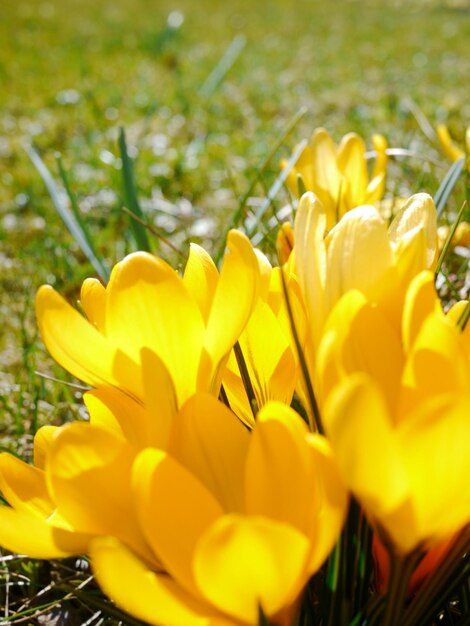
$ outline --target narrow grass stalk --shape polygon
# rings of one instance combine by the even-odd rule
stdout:
[[[466,325],[468,322],[470,315],[470,300],[469,300],[466,305],[457,323],[458,326],[462,332],[465,330]]]
[[[452,164],[440,185],[439,188],[434,197],[434,202],[436,206],[438,218],[438,220],[441,216],[448,199],[459,179],[465,163],[465,157],[463,157]]]
[[[404,618],[402,626],[415,626],[421,616],[430,602],[437,596],[448,583],[449,579],[454,575],[455,570],[459,565],[465,552],[470,549],[470,527],[466,527],[463,531],[447,555],[445,561],[423,585],[415,597],[409,608],[405,612]]]
[[[200,89],[200,95],[204,97],[209,97],[214,93],[223,81],[229,71],[235,63],[246,45],[246,37],[242,34],[238,34],[234,38],[217,64],[205,81]]]
[[[134,220],[140,224],[152,234],[175,252],[179,256],[186,262],[186,256],[168,239],[158,232],[155,228],[140,217],[131,211],[126,207],[122,207],[122,210]]]
[[[415,119],[423,133],[432,143],[437,143],[438,139],[437,135],[434,129],[429,121],[427,117],[422,110],[415,101],[411,98],[407,96],[402,102],[403,106],[408,109]]]
[[[263,160],[250,184],[248,189],[241,199],[228,229],[236,228],[239,226],[245,214],[246,205],[256,186],[262,175],[282,145],[303,118],[307,111],[306,107],[301,107],[292,118],[289,122],[284,131],[275,143],[268,154]],[[223,237],[221,245],[215,256],[215,260],[218,265],[224,250],[226,237]]]
[[[451,579],[445,587],[445,592],[438,594],[436,598],[431,599],[420,619],[419,626],[425,626],[430,623],[432,619],[436,614],[458,589],[463,582],[467,583],[470,575],[470,555],[466,554],[465,563],[459,574]]]
[[[302,374],[305,384],[312,415],[315,418],[313,423],[309,412],[307,411],[308,424],[312,432],[318,431],[320,434],[324,434],[324,430],[318,405],[316,399],[311,379],[309,374],[305,356],[302,349],[296,327],[291,304],[283,268],[280,273],[284,299],[286,305],[290,326],[296,349]]]
[[[386,597],[383,618],[380,626],[396,626],[402,623],[401,621],[408,584],[411,575],[423,555],[422,550],[416,550],[405,556],[397,556],[390,553],[391,569],[388,591]]]
[[[290,172],[297,162],[307,144],[307,140],[303,140],[299,145],[289,160],[287,165],[278,176],[270,188],[266,198],[257,211],[253,219],[247,227],[247,234],[251,239],[255,233],[261,220],[284,184]]]
[[[82,228],[81,222],[77,220],[75,213],[64,203],[54,180],[47,167],[36,150],[31,146],[26,149],[28,155],[41,177],[51,198],[54,207],[74,239],[101,279],[106,283],[109,277],[109,271],[103,263],[97,254],[86,230]]]
[[[128,152],[124,128],[120,126],[118,142],[122,164],[123,183],[126,202],[132,213],[143,221],[143,214],[138,199],[135,187],[132,161]],[[132,219],[131,226],[137,247],[141,250],[151,252],[151,247],[146,230],[140,222]]]
[[[449,251],[451,242],[457,228],[463,217],[464,212],[467,206],[467,201],[464,201],[460,209],[456,219],[450,230],[438,259],[436,266],[435,273],[436,277],[439,273],[443,263]]]
[[[242,380],[249,401],[250,407],[255,420],[259,409],[254,390],[251,380],[243,353],[243,352],[238,341],[234,346],[234,352]]]

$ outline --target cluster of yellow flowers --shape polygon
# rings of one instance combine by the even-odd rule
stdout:
[[[231,230],[220,273],[206,250],[192,243],[182,277],[161,259],[138,251],[116,265],[107,286],[88,278],[82,286],[79,313],[48,285],[40,288],[37,297],[37,317],[43,341],[55,360],[93,389],[84,394],[90,420],[40,428],[34,440],[34,466],[6,453],[0,455],[0,490],[10,506],[0,507],[0,545],[38,559],[87,554],[102,590],[127,612],[151,624],[173,626],[258,625],[260,607],[270,625],[291,626],[307,583],[331,554],[345,522],[351,493],[359,503],[377,536],[397,558],[441,545],[470,522],[470,454],[470,331],[462,322],[467,303],[461,301],[444,314],[434,286],[438,222],[433,201],[425,192],[410,197],[389,225],[372,203],[382,198],[387,161],[384,138],[374,138],[377,160],[370,180],[367,172],[363,140],[350,133],[337,148],[323,129],[317,130],[287,182],[295,196],[300,178],[306,191],[300,198],[293,228],[283,227],[278,238],[281,266],[276,268],[240,231]]]

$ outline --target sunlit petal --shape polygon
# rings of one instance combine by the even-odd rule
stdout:
[[[383,399],[373,383],[366,375],[358,374],[347,379],[331,394],[325,407],[325,426],[327,435],[331,442],[343,479],[366,508],[378,515],[384,515],[397,509],[409,496],[410,488],[391,419]]]
[[[140,454],[134,466],[133,482],[136,508],[142,530],[148,542],[172,576],[190,592],[195,592],[195,588],[191,566],[194,549],[200,536],[222,513],[221,506],[200,481],[172,457],[161,451],[153,449],[147,449]]]
[[[49,352],[61,365],[78,378],[94,386],[113,386],[120,387],[139,397],[142,393],[140,373],[135,361],[122,353],[88,321],[74,309],[51,287],[46,285],[39,288],[36,299],[36,314],[42,338]]]
[[[82,285],[80,293],[80,303],[89,321],[101,332],[105,335],[106,327],[106,304],[107,296],[106,289],[99,280],[92,278],[87,278]]]
[[[174,380],[179,400],[183,401],[195,388],[204,328],[203,319],[198,307],[182,281],[173,269],[162,260],[146,253],[133,253],[114,267],[108,287],[108,301],[106,327],[108,336],[138,363],[141,349],[145,347],[155,352],[162,361]],[[184,367],[180,366],[184,357]]]
[[[260,604],[266,615],[270,616],[293,603],[297,595],[308,579],[307,570],[307,560],[309,552],[309,542],[306,537],[292,527],[261,517],[244,517],[233,515],[228,515],[221,518],[207,531],[198,544],[194,562],[195,573],[198,586],[203,596],[221,610],[248,624],[257,624]]]
[[[12,552],[27,555],[31,558],[44,559],[51,559],[62,558],[86,552],[90,537],[81,533],[72,532],[54,527],[45,520],[32,515],[23,510],[15,510],[6,506],[0,506],[0,545]]]
[[[175,583],[169,576],[149,570],[138,558],[116,539],[111,537],[104,537],[93,540],[90,548],[91,560],[94,574],[102,590],[123,610],[136,617],[156,626],[208,626],[213,623],[204,614],[204,607],[196,602]]]
[[[183,280],[187,288],[197,303],[202,314],[205,323],[207,324],[219,276],[217,269],[212,259],[206,251],[199,245],[191,243],[189,257],[184,271]]]
[[[212,358],[213,367],[217,368],[222,360],[226,357],[231,349],[238,339],[249,318],[257,297],[259,285],[259,265],[250,242],[247,237],[238,231],[234,230],[229,232],[227,243],[228,251],[225,256],[220,276],[212,304],[203,345]]]
[[[11,506],[18,510],[26,512],[33,516],[41,519],[45,519],[54,511],[55,507],[48,492],[45,478],[44,471],[26,463],[14,456],[8,453],[2,453],[0,456],[0,489],[4,496]]]
[[[231,411],[215,398],[207,394],[199,393],[189,399],[175,417],[168,449],[177,460],[196,476],[224,507],[229,510],[240,511],[243,507],[243,476],[246,457],[250,440],[250,434]]]

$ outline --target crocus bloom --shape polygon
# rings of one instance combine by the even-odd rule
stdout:
[[[316,128],[309,143],[303,151],[296,165],[289,173],[286,183],[294,196],[299,196],[297,175],[300,175],[306,191],[312,191],[322,201],[326,214],[326,226],[329,230],[348,211],[359,205],[374,203],[383,197],[387,162],[386,150],[388,144],[382,135],[373,135],[373,143],[376,154],[375,166],[370,180],[367,170],[366,149],[363,139],[355,133],[350,133],[343,137],[338,148],[325,128]],[[281,161],[281,167],[287,167],[287,161]]]
[[[466,152],[459,147],[455,144],[451,137],[448,129],[445,124],[439,124],[436,129],[437,135],[442,149],[445,155],[452,161],[456,161],[465,156],[466,153],[470,153],[470,126],[467,128],[465,136],[465,142]]]
[[[467,451],[470,434],[470,367],[468,345],[468,332],[462,333],[456,324],[454,311],[446,316],[436,304],[432,274],[424,273],[416,277],[410,286],[404,308],[402,331],[383,323],[383,315],[356,291],[346,294],[333,313],[344,323],[335,338],[330,332],[326,354],[322,354],[323,384],[330,389],[324,408],[324,424],[345,481],[361,503],[379,535],[399,553],[406,554],[418,547],[428,549],[449,538],[470,521],[470,501],[466,482],[470,471],[470,458]]]
[[[423,270],[433,266],[436,253],[436,210],[432,199],[424,193],[414,195],[403,205],[389,226],[373,206],[360,206],[348,212],[330,232],[326,235],[326,213],[320,200],[313,193],[306,193],[300,200],[295,222],[295,245],[287,269],[295,275],[290,277],[292,288],[298,283],[303,306],[296,306],[295,325],[302,329],[303,341],[302,347],[317,399],[320,405],[324,396],[324,386],[317,376],[319,369],[318,347],[325,333],[325,324],[335,305],[346,292],[353,290],[359,291],[371,303],[379,307],[388,324],[399,328],[406,291],[413,277]],[[301,377],[298,392],[313,420],[313,410],[308,400],[305,382]],[[330,321],[335,330],[343,326],[342,320]],[[378,369],[383,372],[385,363]]]
[[[161,259],[143,252],[131,254],[115,266],[106,289],[95,279],[85,280],[81,293],[81,304],[87,319],[74,309],[52,287],[44,286],[37,293],[36,310],[42,338],[52,356],[73,375],[97,388],[112,387],[120,389],[141,403],[145,387],[174,385],[174,407],[179,406],[198,389],[218,394],[222,367],[245,325],[256,301],[258,285],[258,262],[248,239],[239,231],[230,231],[228,238],[228,249],[220,275],[208,254],[200,246],[192,245],[183,279]],[[142,362],[151,360],[152,366],[146,368],[149,380],[142,378]]]
[[[115,537],[95,539],[91,545],[92,566],[103,591],[129,613],[152,624],[175,626],[222,624],[257,625],[260,606],[271,623],[288,626],[293,618],[303,589],[311,576],[321,565],[334,545],[343,523],[347,504],[346,493],[337,473],[328,442],[318,435],[309,434],[304,422],[290,408],[278,403],[267,404],[259,413],[256,426],[251,435],[227,408],[210,395],[198,394],[187,402],[175,418],[168,451],[149,448],[141,452],[134,464],[132,481],[137,514],[142,534],[153,552],[144,559]],[[165,573],[151,565],[152,555],[162,563]]]
[[[140,554],[146,554],[148,548],[136,528],[135,510],[130,495],[131,468],[137,453],[149,445],[163,447],[167,445],[173,414],[164,396],[146,398],[150,411],[146,410],[127,395],[111,388],[86,392],[84,399],[90,414],[90,423],[75,422],[59,427],[45,426],[38,430],[34,442],[34,465],[29,464],[8,453],[0,453],[0,490],[11,507],[0,506],[0,544],[10,550],[37,558],[57,558],[86,553],[91,538],[97,535],[112,534],[119,537]],[[158,406],[152,406],[153,398],[158,402]]]
[[[271,400],[276,400],[290,405],[297,381],[297,369],[296,356],[292,346],[289,320],[285,309],[279,268],[272,268],[267,258],[256,250],[260,266],[261,274],[259,297],[253,312],[239,339],[238,354],[244,360],[256,406],[251,406],[243,382],[236,354],[232,351],[223,374],[222,382],[231,408],[248,427],[253,428],[255,412]]]
[[[373,206],[360,206],[348,212],[326,236],[326,211],[320,200],[310,192],[301,198],[295,221],[295,268],[305,303],[314,346],[318,344],[326,317],[343,294],[352,289],[360,290],[369,300],[382,306],[391,319],[400,321],[405,292],[412,278],[422,270],[432,267],[436,253],[436,210],[431,197],[423,193],[412,196],[401,208],[389,227]]]

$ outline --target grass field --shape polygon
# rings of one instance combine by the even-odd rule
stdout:
[[[326,126],[338,141],[345,132],[358,131],[369,141],[373,132],[385,133],[390,146],[413,149],[415,156],[391,165],[387,196],[406,195],[422,190],[434,194],[449,165],[410,111],[410,100],[420,107],[432,125],[445,120],[457,140],[461,142],[470,118],[470,102],[468,98],[470,14],[465,2],[273,1],[202,2],[157,0],[2,0],[0,7],[0,425],[0,447],[27,456],[37,424],[56,423],[81,415],[80,391],[36,375],[37,370],[67,381],[71,379],[48,358],[39,340],[34,318],[34,297],[38,286],[47,281],[73,300],[83,279],[94,273],[56,213],[43,182],[25,150],[32,143],[58,182],[57,157],[59,153],[80,209],[101,256],[109,266],[134,247],[128,216],[121,209],[128,203],[122,188],[122,164],[118,147],[119,126],[125,128],[130,156],[135,157],[135,174],[139,198],[147,220],[183,252],[190,237],[215,251],[265,157],[282,140],[250,194],[249,205],[257,207],[278,174],[278,162],[317,126]],[[156,253],[175,261],[173,250],[154,237],[151,242]],[[272,204],[278,209],[289,197],[282,190]],[[292,121],[300,110],[304,110],[293,127]],[[462,201],[458,194],[451,209]]]

